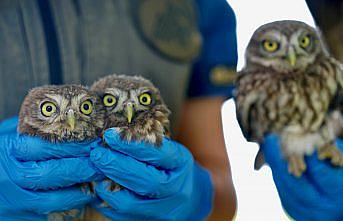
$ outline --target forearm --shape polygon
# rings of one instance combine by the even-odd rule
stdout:
[[[185,103],[181,121],[180,130],[177,139],[190,149],[195,159],[203,166],[210,171],[215,191],[214,206],[209,220],[231,220],[235,214],[236,206],[236,197],[231,177],[230,165],[228,159],[223,136],[221,118],[221,105],[224,100],[223,98],[202,98],[188,101]]]

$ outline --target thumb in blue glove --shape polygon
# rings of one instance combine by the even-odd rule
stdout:
[[[262,146],[266,161],[271,167],[274,181],[276,186],[282,203],[285,209],[295,220],[317,221],[334,221],[343,220],[343,169],[332,167],[329,162],[323,162],[317,159],[317,154],[314,154],[310,157],[306,158],[307,164],[307,170],[300,178],[296,178],[288,173],[287,164],[280,151],[280,138],[274,135],[266,136],[265,142]],[[343,142],[338,139],[337,144],[340,149],[343,149]]]
[[[124,189],[112,192],[108,190],[109,182],[105,181],[100,183],[96,186],[96,192],[100,198],[108,203],[110,207],[105,208],[100,205],[94,205],[99,212],[114,220],[204,220],[208,215],[212,206],[212,196],[213,192],[210,177],[207,171],[194,162],[193,158],[189,151],[179,143],[166,138],[164,139],[161,147],[157,148],[149,144],[134,142],[129,143],[121,140],[120,137],[114,129],[110,129],[105,132],[104,136],[105,142],[109,145],[110,149],[97,145],[91,153],[91,159],[95,166],[103,172],[110,179],[124,187]]]

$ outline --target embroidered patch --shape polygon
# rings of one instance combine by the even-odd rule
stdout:
[[[202,43],[201,35],[198,29],[196,12],[193,0],[132,0],[132,11],[135,25],[140,34],[147,43],[152,48],[168,58],[182,62],[189,62],[199,55]]]
[[[224,65],[218,65],[211,70],[210,75],[210,79],[213,85],[226,85],[234,83],[235,80],[237,75],[236,74],[236,70],[235,70]]]

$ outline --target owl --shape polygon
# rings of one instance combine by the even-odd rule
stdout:
[[[32,89],[25,98],[20,110],[18,129],[19,133],[33,136],[37,136],[52,142],[66,142],[91,140],[100,136],[104,123],[104,110],[100,98],[93,92],[82,86],[76,85],[65,85],[63,86],[43,86]],[[74,217],[74,220],[79,220],[79,210],[72,210],[61,213],[53,213],[49,214],[49,220],[59,221],[62,220],[71,220],[66,217]]]
[[[117,129],[122,139],[126,141],[139,141],[149,143],[159,147],[162,143],[163,136],[170,136],[170,124],[169,119],[170,111],[164,102],[158,89],[148,80],[138,76],[110,75],[99,80],[92,85],[91,90],[95,91],[101,97],[105,111],[104,130],[114,127]]]
[[[170,124],[169,119],[170,111],[165,104],[158,89],[148,80],[138,76],[111,75],[100,79],[92,85],[91,90],[97,93],[102,99],[102,103],[105,110],[103,131],[113,127],[117,129],[122,139],[129,142],[134,141],[149,143],[157,148],[161,145],[164,136],[170,137]],[[92,209],[87,209],[86,214],[87,220],[94,221],[104,221],[109,220]],[[109,188],[110,191],[116,191],[122,187],[112,182]],[[108,206],[105,201],[103,204],[104,207]]]
[[[302,22],[296,21],[276,21],[262,26],[255,31],[246,50],[246,65],[239,74],[236,84],[235,100],[238,120],[245,136],[250,141],[263,142],[263,137],[270,132],[280,135],[282,152],[284,157],[288,162],[288,171],[299,178],[306,169],[306,164],[303,157],[317,151],[319,159],[329,159],[334,166],[343,166],[343,156],[334,143],[335,138],[342,136],[343,121],[342,112],[342,102],[343,74],[341,66],[336,60],[329,56],[322,43],[320,37],[315,29]],[[263,153],[259,151],[255,163],[255,169],[261,167],[263,163]]]

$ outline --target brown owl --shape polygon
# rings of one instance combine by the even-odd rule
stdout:
[[[111,75],[101,79],[94,83],[91,89],[96,92],[101,96],[105,110],[104,130],[113,127],[117,128],[122,138],[127,141],[141,141],[150,143],[160,147],[164,135],[169,137],[170,133],[170,123],[168,118],[171,113],[165,104],[158,89],[149,81],[141,77],[135,76]]]
[[[20,110],[18,130],[21,134],[26,134],[32,136],[38,136],[44,139],[52,142],[77,141],[82,141],[97,138],[100,134],[103,127],[104,111],[101,101],[97,95],[86,88],[78,85],[66,85],[62,86],[43,86],[32,89],[25,98]],[[49,220],[63,220],[67,217],[73,217],[77,215],[78,211],[74,210],[61,213],[55,213],[49,214]],[[80,220],[76,216],[74,220]]]
[[[312,154],[316,149],[320,159],[329,159],[333,165],[343,166],[343,155],[334,144],[335,137],[342,135],[343,121],[340,102],[342,97],[343,81],[343,72],[338,62],[327,54],[315,29],[300,21],[278,21],[261,26],[253,35],[246,50],[246,65],[240,73],[237,81],[236,94],[235,98],[238,118],[242,129],[247,139],[251,141],[262,142],[265,134],[270,133],[280,134],[282,151],[289,164],[289,172],[296,176],[300,176],[307,169],[303,156]],[[255,168],[260,167],[263,156],[260,151],[255,162]]]
[[[100,79],[90,88],[97,93],[102,99],[103,105],[105,109],[104,131],[109,128],[115,127],[119,132],[123,140],[130,141],[140,141],[153,144],[158,148],[162,143],[163,136],[170,136],[170,123],[168,117],[171,114],[164,102],[158,89],[149,81],[141,77],[135,76],[115,75],[111,75]],[[93,210],[87,210],[86,216],[88,220],[107,220],[103,216]],[[109,190],[114,190],[118,189],[118,185],[113,182]],[[103,206],[107,206],[105,202]]]

